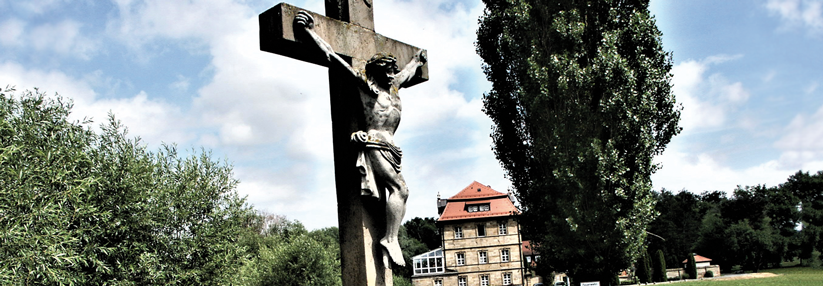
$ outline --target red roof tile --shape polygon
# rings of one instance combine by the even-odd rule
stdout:
[[[478,218],[511,216],[519,213],[517,209],[509,199],[507,194],[496,191],[475,181],[456,195],[448,199],[446,206],[438,221],[449,221]],[[486,203],[490,204],[490,210],[474,212],[469,213],[466,209],[466,204],[484,204]]]
[[[476,181],[472,183],[457,194],[449,198],[449,200],[463,200],[467,199],[490,198],[500,196],[506,196],[506,194],[494,190],[490,187],[482,184]]]
[[[701,262],[708,262],[712,261],[712,259],[695,254],[694,256],[695,260],[696,263]],[[688,259],[687,259],[682,262],[683,263],[687,263],[688,261]]]

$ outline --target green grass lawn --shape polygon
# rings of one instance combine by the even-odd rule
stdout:
[[[794,267],[788,268],[768,269],[760,271],[763,273],[772,273],[780,275],[776,277],[745,279],[741,280],[708,280],[677,283],[676,285],[688,286],[697,285],[726,286],[775,286],[779,285],[806,286],[819,286],[823,285],[823,268]]]

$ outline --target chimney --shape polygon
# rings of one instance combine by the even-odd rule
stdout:
[[[437,203],[438,215],[441,215],[446,207],[447,199],[441,199],[440,193],[438,191],[437,198]]]

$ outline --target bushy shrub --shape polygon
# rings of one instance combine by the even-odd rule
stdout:
[[[698,278],[696,264],[695,260],[694,255],[693,253],[690,253],[688,257],[687,263],[685,271],[686,271],[690,278],[688,279],[696,279]]]
[[[657,250],[653,260],[654,264],[653,271],[653,282],[667,282],[667,274],[665,258],[664,254],[662,250]]]
[[[704,278],[707,278],[714,277],[714,275],[713,271],[709,270],[704,274]]]

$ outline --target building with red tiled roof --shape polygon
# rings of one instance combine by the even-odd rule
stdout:
[[[696,262],[696,267],[705,267],[710,266],[712,259],[696,254],[694,254],[695,264]],[[688,259],[687,259],[682,262],[684,265],[685,268],[687,263],[688,263]]]
[[[510,195],[497,191],[476,181],[448,199],[438,199],[437,203],[439,215],[437,223],[441,231],[442,247],[414,257],[414,273],[412,279],[414,286],[437,286],[452,285],[457,286],[480,285],[524,285],[524,265],[519,227],[515,219],[519,212]]]

